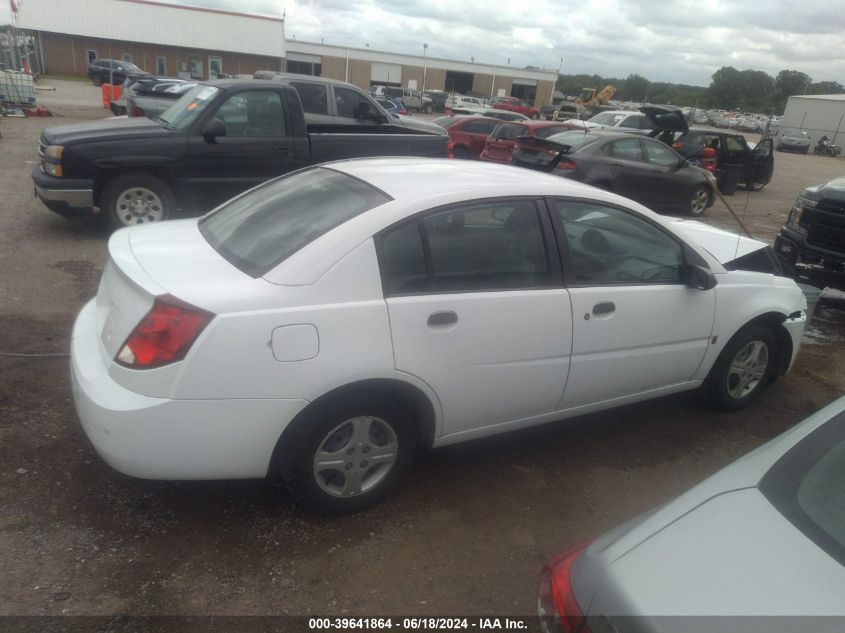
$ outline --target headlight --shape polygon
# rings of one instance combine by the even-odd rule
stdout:
[[[58,164],[48,163],[50,162],[44,162],[43,165],[44,171],[49,175],[56,177],[62,177],[63,173],[62,166]]]
[[[791,210],[787,220],[787,226],[793,230],[805,235],[806,235],[808,231],[802,224],[802,220],[806,209],[812,209],[817,206],[817,202],[801,196],[799,196],[796,200]]]
[[[55,159],[60,160],[62,156],[64,148],[63,146],[53,145],[44,147],[44,152],[45,156]]]
[[[43,172],[55,177],[62,177],[63,173],[61,161],[63,155],[64,147],[59,145],[43,146],[41,152]]]

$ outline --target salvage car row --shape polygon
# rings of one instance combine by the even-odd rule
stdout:
[[[667,174],[693,169],[667,143],[640,135],[526,124],[526,135],[507,127],[484,151],[492,162],[527,163],[534,172],[500,165],[442,160],[451,148],[446,133],[384,113],[366,94],[336,83],[293,76],[266,83],[224,82],[193,86],[157,124],[145,119],[47,130],[42,140],[39,196],[63,212],[78,208],[49,196],[90,190],[90,203],[114,210],[113,226],[157,223],[115,232],[98,294],[81,312],[74,326],[71,360],[74,401],[84,430],[103,459],[123,473],[155,479],[262,478],[282,481],[301,505],[315,512],[334,514],[360,510],[386,497],[408,471],[415,452],[696,388],[725,410],[743,408],[793,365],[806,324],[808,303],[797,284],[782,276],[771,247],[691,221],[665,218],[625,197],[553,175],[580,169],[586,183],[602,157],[659,165],[663,156]],[[617,616],[719,614],[792,613],[843,614],[835,589],[841,586],[845,524],[834,493],[844,485],[841,403],[668,505],[550,563],[541,580],[539,607],[549,631],[598,630],[608,621],[620,633],[633,623]],[[194,198],[198,209],[224,203],[201,219],[156,223]],[[162,164],[146,164],[150,147],[187,147]],[[373,152],[432,156],[342,160],[370,144]],[[280,172],[255,174],[258,164],[236,165],[245,148]],[[741,563],[727,583],[711,560],[722,554]],[[811,568],[798,585],[787,572],[799,564]],[[770,577],[787,578],[772,591],[763,589]],[[643,576],[660,582],[656,590],[643,588]],[[692,569],[697,585],[679,590]],[[766,538],[749,548],[748,531]]]

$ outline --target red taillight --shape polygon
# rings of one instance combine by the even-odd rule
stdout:
[[[145,369],[157,367],[182,360],[200,333],[213,318],[213,314],[181,302],[173,297],[166,295],[156,298],[151,309],[133,330],[116,356],[115,361],[124,366],[135,369]]]
[[[447,143],[447,158],[454,158],[454,153],[453,151],[454,147],[453,143],[450,139]]]
[[[577,165],[572,161],[568,159],[561,159],[559,163],[555,167],[555,171],[568,170],[573,170],[577,168]]]
[[[684,144],[681,142],[676,142],[672,144],[673,149],[677,150],[681,150],[684,148]]]
[[[541,576],[539,592],[538,608],[541,619],[541,629],[546,633],[590,633],[582,611],[578,604],[573,592],[571,582],[571,573],[574,563],[590,543],[584,543],[578,547],[563,554],[545,567]]]
[[[131,116],[134,117],[145,117],[145,113],[144,110],[135,105],[133,105],[131,109]]]

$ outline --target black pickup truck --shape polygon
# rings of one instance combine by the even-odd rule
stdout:
[[[36,195],[52,210],[67,217],[94,214],[96,208],[112,228],[163,220],[178,212],[204,212],[243,191],[269,179],[312,164],[347,158],[396,155],[403,156],[448,157],[449,137],[441,127],[411,119],[391,117],[362,90],[342,82],[290,74],[271,80],[219,80],[198,84],[154,121],[146,118],[117,119],[48,128],[42,134],[39,149],[40,164],[32,174]]]
[[[812,283],[820,287],[828,286],[845,291],[845,177],[840,177],[825,184],[805,188],[795,202],[775,242],[774,250],[786,271],[796,278]]]

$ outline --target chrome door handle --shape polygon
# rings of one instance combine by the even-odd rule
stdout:
[[[434,327],[450,325],[458,322],[458,315],[452,311],[439,311],[431,314],[427,320],[427,325],[430,327]]]

